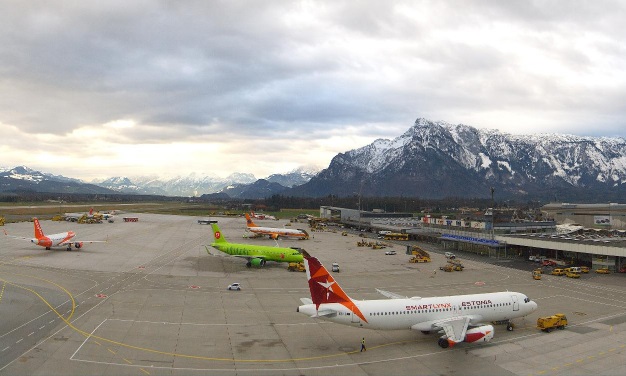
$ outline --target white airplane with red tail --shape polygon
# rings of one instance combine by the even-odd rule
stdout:
[[[250,213],[253,218],[261,220],[278,220],[277,218],[271,215],[266,214],[262,213],[256,213],[252,211]]]
[[[377,290],[390,299],[368,300],[353,300],[342,289],[317,258],[310,256],[306,251],[302,251],[312,299],[302,298],[303,304],[296,311],[318,318],[342,324],[365,328],[385,330],[406,329],[419,330],[426,334],[435,331],[443,334],[438,341],[439,346],[447,348],[461,342],[488,342],[494,337],[494,328],[489,322],[504,321],[508,322],[507,329],[512,331],[513,325],[508,321],[514,318],[524,317],[537,309],[537,304],[525,295],[517,292],[501,292],[478,294],[435,297],[404,297],[385,291]]]
[[[45,247],[46,250],[50,250],[53,247],[65,247],[67,251],[71,251],[73,245],[77,249],[82,248],[84,243],[107,242],[105,241],[82,241],[74,240],[75,232],[71,231],[48,235],[46,236],[43,231],[37,218],[33,218],[34,226],[34,238],[21,237],[8,235],[5,229],[4,233],[7,237],[23,240],[27,240],[39,246]]]
[[[273,239],[277,239],[280,237],[294,237],[300,239],[308,239],[309,235],[306,230],[300,229],[296,229],[276,228],[260,226],[256,225],[252,220],[250,216],[246,212],[245,216],[247,223],[247,227],[248,231],[252,232],[258,235],[266,235]]]

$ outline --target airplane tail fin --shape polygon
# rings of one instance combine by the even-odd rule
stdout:
[[[36,239],[39,239],[45,237],[44,233],[37,218],[33,218],[34,228],[34,235]]]
[[[247,222],[247,227],[258,227],[252,220],[249,214],[247,213],[245,213],[245,217]]]
[[[318,306],[325,303],[347,303],[352,301],[317,258],[309,255],[306,251],[302,251],[305,262],[305,267],[310,290],[313,303]]]
[[[212,222],[211,225],[213,232],[215,243],[227,243],[226,239],[223,236],[216,222]]]
[[[312,303],[316,305],[318,311],[321,304],[336,303],[343,305],[351,311],[354,315],[359,317],[362,321],[367,322],[367,320],[354,302],[343,290],[324,266],[320,263],[318,259],[308,254],[306,251],[302,250],[308,282],[310,290]]]

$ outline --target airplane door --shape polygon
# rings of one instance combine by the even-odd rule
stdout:
[[[512,300],[513,304],[513,311],[519,311],[519,304],[517,295],[511,295]]]
[[[454,316],[460,316],[461,314],[461,312],[458,305],[454,305],[453,308],[453,312]]]

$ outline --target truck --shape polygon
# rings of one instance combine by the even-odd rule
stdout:
[[[537,328],[545,332],[550,332],[556,328],[562,330],[566,327],[568,323],[567,319],[565,315],[561,313],[546,317],[541,317],[537,319]]]
[[[288,265],[288,271],[295,272],[295,271],[304,272],[306,271],[304,264],[305,263],[299,262],[290,262]]]
[[[461,271],[465,268],[464,267],[460,260],[452,259],[447,260],[448,264],[452,265],[453,270],[457,271]]]
[[[422,263],[431,262],[430,254],[429,253],[418,246],[407,246],[407,253],[413,256],[409,261],[411,263]]]

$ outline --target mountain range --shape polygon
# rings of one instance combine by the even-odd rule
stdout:
[[[89,193],[109,193],[113,192],[178,196],[195,196],[243,198],[262,198],[277,194],[300,197],[349,196],[389,196],[434,199],[449,197],[488,198],[494,191],[498,199],[512,200],[573,201],[601,202],[618,201],[626,192],[626,142],[623,138],[587,137],[559,134],[513,135],[491,130],[484,130],[461,124],[456,125],[419,118],[405,133],[393,139],[379,139],[368,145],[336,155],[327,168],[321,171],[308,168],[301,168],[286,174],[277,174],[258,180],[252,174],[237,173],[225,178],[207,175],[192,175],[163,180],[156,177],[116,177],[87,184],[78,180],[39,172],[23,167],[0,170],[0,191],[11,191],[16,189],[78,191],[82,188]]]
[[[492,187],[500,198],[522,200],[584,200],[594,202],[619,199],[625,194],[626,170],[626,141],[622,138],[599,138],[557,134],[513,135],[491,130],[483,130],[461,124],[456,125],[419,118],[404,134],[392,140],[380,139],[369,145],[340,154],[333,158],[329,166],[305,184],[291,189],[289,194],[296,196],[353,195],[433,198],[460,197],[490,198]]]

